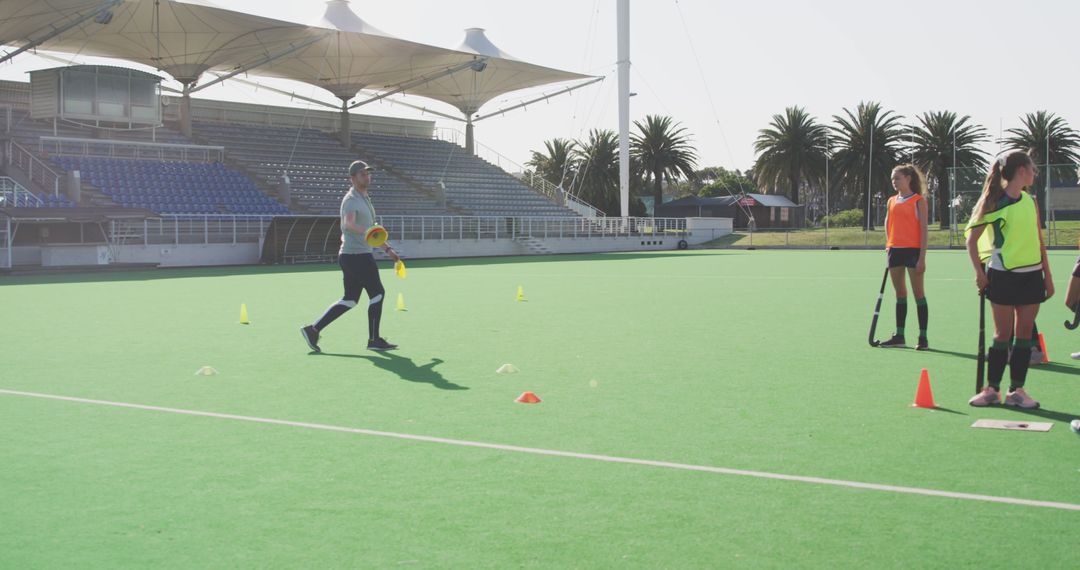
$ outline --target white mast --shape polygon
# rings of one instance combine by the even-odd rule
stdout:
[[[630,161],[629,154],[629,76],[630,60],[629,37],[629,0],[617,0],[618,58],[619,141],[620,199],[620,215],[625,218],[629,216],[629,185],[630,181],[629,172]],[[654,204],[654,214],[660,204]]]

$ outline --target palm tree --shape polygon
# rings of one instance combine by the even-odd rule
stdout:
[[[984,127],[969,124],[970,116],[958,117],[956,113],[948,111],[928,112],[918,117],[920,125],[913,129],[912,153],[914,163],[927,174],[928,181],[935,189],[938,215],[941,229],[947,229],[950,225],[950,218],[947,214],[950,205],[949,186],[949,168],[970,167],[985,168],[987,164],[984,151],[978,147],[990,138]]]
[[[574,178],[571,167],[573,163],[573,151],[577,142],[560,138],[544,141],[545,152],[531,151],[531,157],[526,166],[532,168],[537,175],[551,183],[562,187]]]
[[[903,132],[899,116],[890,111],[883,111],[878,102],[861,102],[853,112],[845,108],[843,116],[833,116],[836,124],[831,128],[838,140],[838,150],[833,154],[832,166],[837,174],[841,191],[864,209],[865,229],[873,229],[876,219],[873,210],[873,203],[867,199],[868,191],[885,192],[890,188],[891,169],[897,165]]]
[[[773,115],[769,128],[760,130],[754,148],[758,158],[753,169],[759,186],[766,188],[787,187],[791,201],[799,204],[799,190],[803,183],[811,184],[823,179],[826,163],[825,150],[826,128],[818,123],[801,108],[796,106],[786,108],[784,115]]]
[[[1039,111],[1026,115],[1022,120],[1024,127],[1010,129],[1006,131],[1010,136],[1003,140],[1006,150],[1021,150],[1027,152],[1036,164],[1062,164],[1077,161],[1080,157],[1077,153],[1080,148],[1080,135],[1067,124],[1063,119],[1045,111]],[[1049,156],[1045,153],[1049,142]]]
[[[1080,137],[1077,132],[1068,126],[1064,119],[1046,111],[1039,111],[1026,115],[1022,120],[1023,128],[1013,128],[1006,131],[1009,135],[1002,142],[1006,150],[1022,150],[1029,154],[1036,165],[1074,164],[1079,158],[1077,152],[1080,148]],[[1045,203],[1046,170],[1040,167],[1035,186],[1040,203]],[[1071,167],[1067,170],[1076,171]],[[1049,146],[1049,155],[1046,153]]]
[[[675,123],[671,117],[648,115],[644,122],[634,121],[639,133],[631,136],[630,150],[632,158],[639,163],[647,179],[653,185],[654,211],[663,203],[663,183],[665,179],[672,181],[681,176],[691,177],[696,167],[697,156],[686,133],[686,129]]]
[[[573,167],[578,173],[577,180],[579,190],[575,193],[588,203],[610,215],[619,215],[620,207],[619,184],[619,144],[617,134],[611,130],[592,129],[589,133],[587,141],[579,141],[572,147]]]

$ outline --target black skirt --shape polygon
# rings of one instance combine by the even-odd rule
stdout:
[[[1014,306],[1040,304],[1045,301],[1046,295],[1044,276],[1042,270],[1027,272],[1014,272],[991,269],[987,271],[989,282],[987,297],[993,304]]]

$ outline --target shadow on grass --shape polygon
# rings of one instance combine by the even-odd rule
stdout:
[[[932,348],[924,352],[930,354],[940,354],[948,356],[958,357],[973,360],[977,360],[977,354],[973,352],[962,352],[950,351]]]
[[[940,406],[935,407],[931,410],[938,411],[958,415],[963,415],[965,416],[970,414],[947,408]]]
[[[1073,375],[1080,375],[1080,367],[1060,363],[1052,362],[1047,364],[1043,364],[1033,365],[1029,367],[1029,371],[1034,370],[1038,370]],[[932,354],[939,354],[973,360],[977,360],[977,354],[942,350],[938,349],[931,349],[925,352]]]
[[[445,362],[439,358],[432,358],[430,363],[418,366],[412,359],[395,354],[391,351],[383,351],[368,355],[325,353],[309,353],[318,356],[326,356],[344,358],[353,358],[367,360],[379,368],[395,374],[403,380],[411,382],[431,384],[433,387],[444,390],[468,390],[469,388],[449,381],[443,377],[441,373],[435,370],[436,366]]]
[[[1080,418],[1080,413],[1071,413],[1054,411],[1045,408],[1031,409],[1025,409],[1003,406],[1000,408],[1023,414],[1043,418],[1068,424],[1074,419]]]

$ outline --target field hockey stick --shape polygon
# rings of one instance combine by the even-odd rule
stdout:
[[[1072,322],[1066,321],[1064,323],[1065,328],[1069,330],[1075,330],[1080,324],[1080,300],[1074,306],[1074,317]]]
[[[875,340],[875,336],[876,328],[879,316],[885,288],[890,268],[886,267],[884,272],[871,323],[868,340],[871,347],[876,347],[880,345],[880,341]]]
[[[979,298],[979,328],[978,351],[976,381],[976,394],[980,393],[983,390],[986,358],[985,341],[985,299],[986,301],[985,291],[980,291]]]

